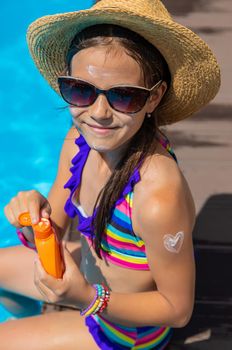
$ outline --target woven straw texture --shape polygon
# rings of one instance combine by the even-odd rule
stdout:
[[[160,0],[103,0],[94,5],[91,9],[54,15],[46,16],[38,19],[29,26],[27,34],[27,39],[30,52],[35,63],[41,73],[52,87],[59,93],[57,79],[66,66],[66,57],[71,41],[76,34],[85,28],[99,23],[109,23],[128,28],[138,33],[155,46],[162,53],[168,64],[172,78],[171,87],[166,95],[162,105],[157,111],[158,125],[164,125],[173,123],[188,117],[212,100],[218,92],[220,85],[220,70],[216,59],[207,44],[198,36],[190,30],[174,21]]]

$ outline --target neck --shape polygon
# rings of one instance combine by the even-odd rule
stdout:
[[[114,150],[107,152],[102,152],[99,150],[94,150],[95,155],[96,153],[98,171],[102,173],[112,173],[124,155],[127,149],[128,145],[128,143],[127,143]]]

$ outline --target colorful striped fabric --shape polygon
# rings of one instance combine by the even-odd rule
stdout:
[[[128,327],[116,324],[106,320],[103,316],[99,315],[91,315],[86,318],[86,323],[90,328],[91,332],[91,325],[95,324],[99,326],[104,335],[110,340],[112,344],[116,344],[111,349],[118,349],[117,344],[119,344],[124,349],[141,350],[148,350],[152,349],[161,350],[165,348],[169,342],[171,337],[173,333],[173,329],[169,327],[155,327],[151,326],[141,327]],[[101,349],[109,349],[108,344],[105,348],[103,339],[102,338]],[[102,335],[98,335],[98,339]]]
[[[129,192],[114,208],[110,223],[107,225],[105,233],[104,233],[101,246],[102,246],[102,254],[105,258],[107,260],[117,265],[127,268],[142,270],[149,270],[149,267],[146,255],[144,243],[142,239],[134,234],[132,224],[131,218],[131,214],[133,202],[133,192]]]

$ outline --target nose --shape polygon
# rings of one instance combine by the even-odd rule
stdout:
[[[112,114],[110,108],[110,106],[105,95],[101,94],[97,97],[97,98],[93,105],[90,106],[89,109],[90,114],[93,119],[100,122],[101,121],[108,121],[112,118]]]

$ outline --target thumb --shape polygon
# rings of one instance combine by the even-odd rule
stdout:
[[[48,219],[49,219],[49,218],[51,214],[51,207],[48,201],[45,201],[41,208],[41,217]]]
[[[65,270],[67,271],[73,268],[74,267],[76,267],[76,264],[71,254],[66,245],[66,243],[64,240],[62,243],[62,253],[65,266]]]

